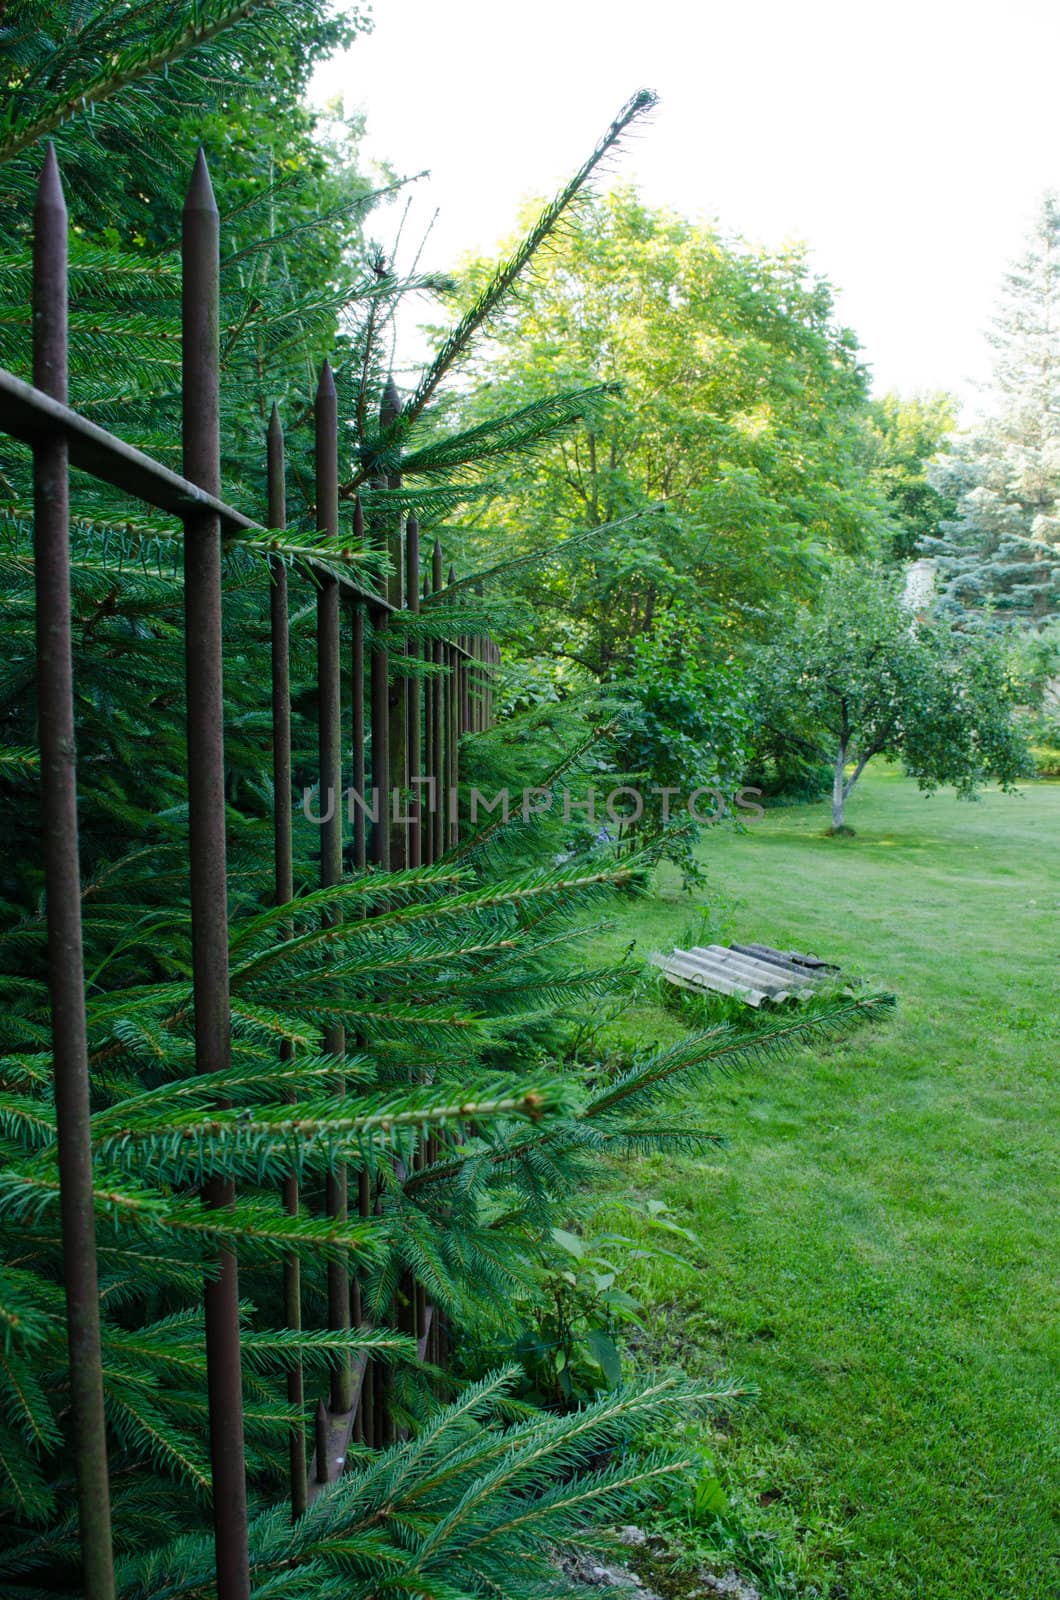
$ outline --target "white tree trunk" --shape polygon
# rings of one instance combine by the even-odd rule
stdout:
[[[832,830],[837,831],[845,827],[845,769],[847,757],[847,746],[841,743],[836,758],[834,772],[832,799]]]

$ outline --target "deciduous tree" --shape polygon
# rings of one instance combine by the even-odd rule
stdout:
[[[801,735],[812,728],[833,762],[832,833],[847,833],[845,804],[868,762],[876,755],[901,759],[926,793],[947,784],[968,798],[987,777],[1010,789],[1028,769],[1028,751],[1012,714],[1020,693],[1008,665],[1004,641],[991,634],[964,636],[941,621],[915,621],[885,578],[842,564],[827,582],[817,608],[790,607],[774,642],[760,653],[756,665],[761,719],[775,728],[796,721]]]
[[[579,428],[539,464],[533,483],[495,501],[468,539],[515,553],[540,541],[543,529],[584,529],[665,502],[663,511],[571,552],[570,559],[521,580],[534,612],[526,647],[576,659],[596,678],[623,674],[637,638],[651,634],[657,615],[678,603],[707,623],[723,656],[735,635],[765,631],[778,592],[810,593],[834,553],[869,549],[886,524],[885,505],[868,472],[867,381],[852,334],[837,324],[830,287],[813,274],[801,249],[756,250],[667,211],[652,209],[626,188],[605,196],[581,211],[510,308],[482,356],[480,404],[522,404],[558,389],[613,383],[619,392],[587,412]]]

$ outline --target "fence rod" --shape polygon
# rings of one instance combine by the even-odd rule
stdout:
[[[57,433],[36,441],[33,455],[37,686],[41,776],[41,814],[47,914],[48,957],[69,1365],[83,1583],[86,1600],[113,1600],[114,1584],[102,1369],[83,965],[77,811],[70,592],[68,450],[65,437]],[[67,214],[54,147],[49,144],[34,206],[33,265],[33,364],[34,382],[64,404],[67,397]]]
[[[340,652],[340,611],[338,583],[332,578],[323,578],[317,588],[317,671],[320,804],[320,884],[324,889],[342,882],[342,818]],[[338,421],[336,388],[329,363],[324,361],[315,399],[316,507],[318,525],[330,538],[338,536]],[[351,1323],[349,1271],[345,1256],[336,1254],[328,1261],[328,1324],[333,1331],[348,1332]],[[352,1377],[349,1353],[344,1353],[335,1360],[331,1373],[330,1406],[333,1413],[348,1413],[352,1408]],[[345,1165],[337,1162],[326,1176],[326,1205],[329,1218],[344,1224],[347,1214],[347,1182]],[[341,1023],[331,1023],[324,1031],[323,1050],[340,1064],[345,1053],[345,1030]],[[325,910],[322,919],[326,927],[338,923],[340,912]]]
[[[446,687],[442,672],[445,659],[445,648],[441,640],[435,640],[432,649],[432,657],[435,670],[430,687],[432,732],[431,737],[434,808],[431,819],[432,845],[431,860],[440,860],[446,849],[447,768],[446,763],[447,734],[446,715]],[[441,592],[443,580],[443,551],[438,537],[433,542],[431,562],[431,591],[434,596]]]
[[[366,748],[365,691],[365,610],[362,605],[353,604],[351,620],[351,707],[352,761],[351,786],[356,797],[353,807],[354,823],[354,862],[358,869],[365,868],[367,857],[365,803]],[[354,505],[353,529],[355,543],[359,549],[364,542],[364,518],[361,502],[358,496]]]
[[[449,671],[446,678],[447,700],[447,744],[446,759],[447,825],[446,848],[453,849],[459,843],[459,740],[461,732],[461,662],[463,643],[462,638],[459,643],[446,645]],[[455,570],[450,564],[447,577],[447,587],[451,589],[455,584]]]
[[[422,825],[423,793],[421,762],[421,679],[416,668],[420,655],[419,645],[411,640],[408,645],[409,674],[406,680],[405,714],[407,761],[411,794],[408,813],[408,866],[419,867],[423,861]],[[410,514],[406,525],[405,552],[406,569],[405,604],[410,613],[418,614],[420,609],[420,556],[418,519]]]
[[[271,642],[275,892],[276,904],[287,904],[293,899],[292,790],[288,578],[287,565],[281,556],[270,558],[270,636]],[[289,1442],[289,1480],[293,1519],[297,1519],[307,1506],[307,1477],[304,1414],[304,1378],[301,1357],[295,1358],[287,1372],[287,1401],[298,1410],[298,1420],[291,1426]],[[277,407],[273,405],[266,440],[269,527],[282,531],[286,528],[285,443]],[[294,1249],[285,1256],[283,1270],[284,1326],[297,1332],[302,1326],[300,1258]],[[285,1209],[291,1217],[300,1214],[299,1178],[292,1172],[285,1177],[282,1190]],[[280,1061],[291,1061],[295,1052],[291,1040],[280,1042]],[[290,937],[291,924],[283,930]]]
[[[196,1066],[199,1072],[222,1072],[231,1062],[224,784],[221,571],[221,523],[215,510],[194,510],[186,516],[184,545],[190,885]],[[238,1274],[234,1251],[221,1249],[216,1273],[209,1275],[203,1289],[218,1600],[249,1600],[250,1589],[240,1353]],[[220,492],[219,382],[219,218],[205,159],[200,149],[184,206],[182,243],[183,415],[184,472],[213,498]],[[234,1183],[218,1175],[204,1185],[204,1203],[217,1209],[234,1204]]]
[[[390,866],[401,869],[409,864],[408,825],[402,820],[405,816],[404,797],[409,785],[406,683],[402,675],[396,674],[388,686],[389,714],[387,800],[390,822]],[[405,593],[405,569],[401,515],[397,514],[385,540],[388,559],[387,597],[394,610],[401,610],[408,602]],[[388,377],[380,404],[380,432],[385,439],[391,434],[401,416],[402,404],[397,387],[392,377]],[[388,489],[400,489],[402,480],[400,474],[391,473],[385,478]],[[409,645],[406,639],[390,656],[408,657]],[[394,790],[400,797],[397,807],[393,803]]]
[[[380,580],[381,595],[369,608],[372,630],[369,676],[372,799],[374,804],[371,840],[371,861],[387,870],[391,865],[390,826],[389,685],[389,659],[388,626],[391,607],[387,598],[387,580],[384,575]],[[373,530],[373,541],[386,555],[387,543],[385,527],[375,526]]]

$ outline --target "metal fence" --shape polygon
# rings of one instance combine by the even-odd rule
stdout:
[[[204,156],[198,155],[182,218],[183,478],[67,406],[67,215],[55,152],[49,147],[34,209],[32,385],[0,369],[0,429],[32,445],[34,475],[37,660],[42,820],[69,1356],[85,1597],[108,1600],[114,1596],[95,1240],[89,1086],[81,932],[69,554],[69,469],[74,467],[183,522],[189,850],[196,1066],[201,1073],[223,1070],[230,1058],[222,659],[222,537],[263,528],[221,500],[219,411],[219,220]],[[322,887],[338,883],[343,875],[342,791],[354,791],[353,856],[357,865],[414,866],[435,861],[458,841],[459,740],[491,723],[497,646],[486,637],[390,643],[391,622],[443,590],[443,555],[437,541],[425,562],[414,516],[386,534],[389,574],[375,592],[306,557],[295,565],[271,556],[272,713],[276,900],[293,899],[291,711],[288,618],[289,584],[313,585],[316,599]],[[218,1600],[247,1600],[249,1590],[237,1261],[227,1249],[203,1288]],[[377,1447],[394,1439],[383,1368],[360,1359],[335,1366],[328,1395],[317,1403],[312,1441],[297,1427],[291,1437],[291,1499],[296,1516],[340,1468],[352,1439]],[[316,525],[328,535],[339,534],[339,420],[334,380],[325,362],[315,400]],[[421,1356],[445,1362],[447,1331],[417,1284],[405,1283],[400,1297],[402,1330],[415,1336]],[[285,527],[284,436],[275,409],[267,433],[268,528]],[[362,1320],[358,1286],[340,1259],[328,1267],[329,1323],[342,1330]],[[327,1211],[341,1220],[351,1205],[367,1216],[375,1202],[367,1176],[339,1169],[327,1178]],[[352,693],[345,739],[341,695],[342,607],[350,611]],[[299,1261],[291,1256],[284,1266],[285,1320],[292,1329],[301,1326]],[[232,1182],[214,1178],[203,1193],[206,1205],[226,1208],[235,1196]],[[393,653],[420,650],[428,671],[393,671]],[[341,1059],[347,1046],[342,1026],[334,1026],[325,1034],[324,1049]],[[288,1375],[288,1399],[308,1413],[301,1372]],[[290,1176],[283,1187],[287,1208],[298,1212],[298,1181]],[[391,384],[383,402],[383,420],[397,416],[398,397]],[[360,503],[353,510],[354,546],[366,537]],[[411,796],[407,811],[394,819],[393,791]],[[349,772],[341,770],[344,745],[353,753]],[[416,1161],[434,1159],[429,1138]]]

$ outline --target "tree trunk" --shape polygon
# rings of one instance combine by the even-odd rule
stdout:
[[[832,832],[840,832],[844,827],[846,790],[845,785],[845,768],[847,756],[847,747],[845,743],[840,743],[835,762],[832,798]]]

